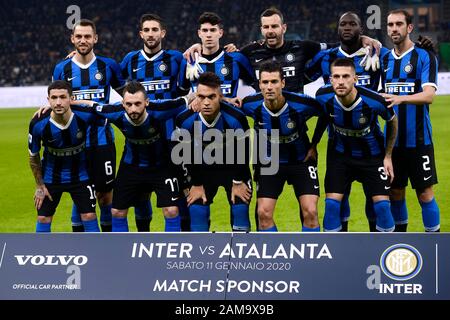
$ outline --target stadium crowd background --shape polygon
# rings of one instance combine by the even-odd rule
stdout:
[[[66,21],[69,16],[66,10],[69,5],[78,5],[81,10],[81,17],[91,19],[97,24],[99,39],[96,49],[97,54],[111,57],[120,62],[127,52],[141,48],[142,44],[138,34],[138,19],[143,13],[156,12],[166,20],[168,33],[163,48],[183,51],[192,44],[199,41],[197,35],[197,18],[203,11],[214,11],[223,17],[225,34],[222,40],[222,44],[233,42],[239,47],[260,37],[259,28],[259,16],[262,10],[273,5],[279,8],[284,13],[288,28],[287,38],[307,39],[324,42],[337,42],[337,19],[341,13],[350,10],[357,12],[364,20],[369,16],[366,12],[367,7],[375,3],[381,7],[383,23],[385,19],[383,13],[394,5],[406,7],[411,3],[417,7],[421,1],[398,0],[394,1],[354,0],[331,1],[327,0],[315,0],[313,6],[311,1],[301,0],[282,1],[278,0],[242,0],[194,1],[172,0],[133,1],[111,0],[104,1],[72,0],[38,2],[34,1],[22,1],[12,5],[0,0],[0,18],[2,22],[2,31],[0,35],[0,86],[46,85],[50,80],[54,65],[73,49],[69,41],[70,31],[66,26]],[[420,16],[420,8],[415,8],[419,14],[419,32],[433,36],[440,54],[440,71],[449,71],[450,46],[450,0],[431,0],[426,2],[428,7],[432,4],[435,8]],[[386,28],[384,23],[380,30],[365,30],[366,34],[384,41],[383,35]],[[436,19],[436,13],[443,16]]]

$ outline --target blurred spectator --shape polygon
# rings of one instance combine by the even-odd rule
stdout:
[[[214,11],[223,17],[225,34],[222,43],[234,43],[239,47],[259,37],[259,15],[265,9],[273,5],[282,11],[288,24],[288,32],[301,35],[307,35],[309,39],[324,42],[337,42],[336,24],[340,14],[349,10],[357,12],[363,19],[367,17],[365,13],[367,7],[373,0],[342,0],[338,2],[326,0],[316,0],[313,5],[308,0],[292,0],[288,1],[276,0],[221,0],[213,2],[205,1],[159,0],[145,1],[141,0],[133,1],[109,0],[92,2],[87,0],[69,0],[38,2],[27,0],[8,5],[5,0],[0,0],[0,18],[2,22],[2,33],[0,33],[0,86],[39,85],[48,84],[56,62],[64,58],[73,48],[69,40],[70,31],[66,26],[66,20],[69,16],[66,12],[67,6],[75,4],[81,8],[81,17],[96,21],[99,40],[96,50],[96,54],[108,56],[120,61],[128,51],[140,48],[141,42],[138,36],[138,22],[141,15],[147,12],[156,12],[166,20],[168,29],[165,48],[183,51],[192,44],[199,41],[197,34],[197,18],[203,11]],[[366,34],[377,38],[377,33],[369,30]],[[449,41],[449,32],[443,32],[444,40]],[[308,30],[295,30],[295,28],[306,28],[310,26]],[[450,29],[447,23],[444,27]]]

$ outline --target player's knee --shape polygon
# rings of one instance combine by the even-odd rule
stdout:
[[[305,203],[302,203],[301,208],[304,215],[304,218],[317,217],[318,213],[317,209],[317,205],[316,201],[309,201]]]
[[[52,222],[52,217],[50,216],[39,216],[38,215],[37,220],[40,223],[47,224]]]
[[[164,217],[169,218],[176,218],[174,217],[178,216],[178,207],[174,206],[170,207],[165,207],[162,209]]]
[[[269,207],[261,205],[258,205],[258,218],[260,226],[261,229],[265,229],[273,225],[273,212]]]
[[[97,217],[95,212],[91,212],[93,213],[82,213],[81,216],[82,221],[89,221],[97,219]]]
[[[313,204],[305,206],[302,206],[302,211],[304,219],[304,225],[308,227],[314,227],[318,225],[318,215],[317,206]]]
[[[424,202],[428,203],[429,202],[434,198],[434,193],[431,187],[421,190],[416,190],[417,194],[418,200],[423,203]]]
[[[405,199],[405,189],[391,189],[391,192],[390,197],[391,201],[399,201]]]
[[[113,217],[116,218],[123,218],[127,217],[127,214],[128,210],[124,210],[112,208],[111,211]]]

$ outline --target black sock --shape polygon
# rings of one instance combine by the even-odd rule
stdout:
[[[394,232],[407,232],[407,224],[397,224],[396,223]]]
[[[372,232],[377,232],[376,225],[376,221],[368,221],[369,225],[369,231]]]
[[[181,231],[185,231],[186,232],[191,231],[191,227],[190,225],[191,221],[190,220],[190,216],[181,216]]]
[[[302,227],[304,223],[304,217],[303,216],[301,207],[299,208],[299,212],[301,223]]]
[[[101,224],[101,231],[104,232],[111,232],[112,230],[112,224],[108,224],[108,225]]]
[[[348,221],[341,221],[341,225],[342,227],[340,231],[341,232],[348,232]]]
[[[84,226],[82,225],[72,225],[72,231],[75,232],[84,232],[85,230],[84,231]]]
[[[138,233],[139,232],[149,232],[150,230],[150,225],[151,219],[138,219],[136,218],[135,220]]]

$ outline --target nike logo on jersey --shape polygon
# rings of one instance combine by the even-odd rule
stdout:
[[[429,179],[433,176],[431,175],[427,177],[424,177],[424,181],[430,180]]]
[[[319,186],[318,185],[314,185],[314,189],[319,189]]]
[[[384,72],[386,72],[391,69],[389,68],[385,69],[384,68]]]
[[[71,81],[77,77],[78,76],[73,76],[75,77],[67,78],[67,81]]]
[[[332,117],[336,117],[338,116],[330,113],[329,116]]]
[[[95,208],[96,204],[91,204],[91,207],[94,208]]]
[[[49,140],[48,143],[52,143],[58,140],[56,139],[51,139],[53,140]]]
[[[142,69],[142,67],[140,68],[134,69],[133,67],[133,72],[137,72],[138,70]]]
[[[267,124],[263,122],[258,122],[258,125],[263,126]]]
[[[171,197],[171,201],[175,201],[179,198],[177,197],[173,198],[175,197]]]
[[[115,180],[113,179],[112,179],[108,181],[104,184],[109,184],[113,182]]]
[[[257,63],[263,60],[264,59],[255,59],[255,63]]]
[[[388,186],[383,187],[386,189],[384,190],[388,190],[392,187]]]

